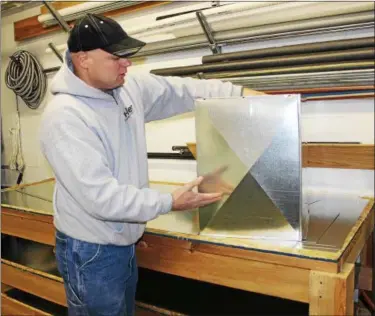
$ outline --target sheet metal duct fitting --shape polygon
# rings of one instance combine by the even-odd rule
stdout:
[[[175,76],[192,75],[198,73],[208,73],[220,71],[251,69],[270,67],[291,66],[305,64],[311,64],[324,62],[360,60],[374,59],[375,55],[374,54],[375,50],[372,46],[371,48],[365,48],[341,51],[323,52],[324,53],[292,55],[284,57],[280,56],[265,58],[235,61],[206,64],[183,67],[176,67],[152,70],[151,73],[158,75],[169,76]]]
[[[338,50],[343,50],[370,47],[374,47],[375,41],[375,37],[364,37],[366,38],[361,38],[345,40],[339,40],[322,42],[314,43],[293,45],[260,49],[250,50],[245,51],[221,54],[222,55],[214,55],[204,56],[202,59],[202,63],[212,63],[224,61],[230,61],[258,57],[264,57],[288,55],[300,53],[314,53]]]
[[[210,73],[204,74],[206,73],[201,74],[201,79],[215,79],[235,77],[249,76],[277,74],[306,73],[311,72],[324,71],[347,70],[354,69],[352,70],[363,69],[374,69],[374,60],[366,61],[358,60],[356,61],[336,63],[322,63],[309,65],[297,66],[268,68],[256,69],[233,71],[226,71]]]
[[[214,37],[217,43],[224,45],[228,43],[232,43],[262,39],[267,39],[283,37],[300,36],[307,34],[319,34],[337,31],[347,30],[359,28],[364,28],[373,26],[374,11],[366,11],[366,12],[347,14],[320,18],[315,18],[297,21],[285,22],[268,25],[228,30],[214,33]],[[174,39],[148,43],[142,50],[137,53],[137,57],[147,56],[154,54],[178,51],[185,49],[191,49],[205,47],[208,45],[206,37],[202,34],[182,37]]]

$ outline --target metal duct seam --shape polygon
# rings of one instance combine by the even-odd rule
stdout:
[[[375,50],[372,46],[368,48],[363,48],[340,51],[323,52],[312,54],[303,54],[271,57],[265,58],[257,58],[246,60],[223,62],[197,65],[182,67],[177,67],[151,70],[151,73],[158,75],[180,76],[185,75],[192,75],[199,72],[208,73],[222,71],[228,71],[248,69],[255,69],[267,67],[293,66],[303,64],[311,64],[323,62],[359,60],[365,60],[370,59],[374,60],[375,54]]]
[[[375,43],[375,37],[366,37],[364,38],[360,38],[344,40],[327,41],[323,42],[303,44],[285,46],[251,50],[215,55],[204,56],[202,59],[202,64],[213,63],[221,61],[231,61],[257,57],[279,56],[300,53],[311,53],[324,52],[345,49],[343,50],[358,48],[373,47]]]

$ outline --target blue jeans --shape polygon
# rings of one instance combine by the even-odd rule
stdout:
[[[58,269],[64,281],[64,283],[68,306],[69,316],[126,316],[134,315],[135,309],[135,298],[138,275],[134,245],[127,246],[101,245],[77,240],[57,231],[56,234],[56,256]]]

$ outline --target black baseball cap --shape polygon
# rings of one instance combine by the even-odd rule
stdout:
[[[140,49],[146,45],[146,43],[131,37],[124,31],[120,24],[114,20],[104,16],[88,13],[76,23],[70,32],[68,40],[68,48],[70,52],[88,51],[96,49],[101,49],[109,53],[119,57],[128,57],[137,53]]]

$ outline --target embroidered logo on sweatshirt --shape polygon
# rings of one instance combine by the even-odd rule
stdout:
[[[124,114],[125,120],[128,120],[129,118],[133,113],[133,108],[131,104],[130,106],[126,108],[125,106]]]

